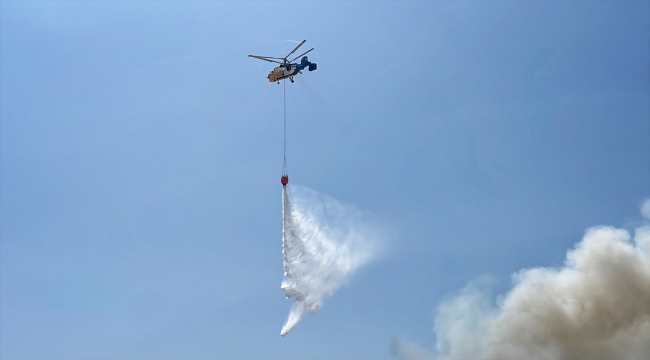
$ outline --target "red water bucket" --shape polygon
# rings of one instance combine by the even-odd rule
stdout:
[[[287,175],[283,175],[281,178],[281,184],[283,185],[287,185],[289,181],[289,179]]]

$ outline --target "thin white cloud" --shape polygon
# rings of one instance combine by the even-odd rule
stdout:
[[[641,207],[641,211],[642,215],[646,220],[650,220],[650,199],[646,199],[642,204]]]

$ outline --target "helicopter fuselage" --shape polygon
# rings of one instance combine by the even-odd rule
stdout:
[[[309,61],[307,56],[303,56],[300,63],[292,63],[282,64],[276,67],[269,73],[267,77],[270,82],[278,82],[283,79],[289,78],[293,83],[293,76],[299,74],[303,69],[308,68],[309,71],[313,71],[317,69],[317,64]]]

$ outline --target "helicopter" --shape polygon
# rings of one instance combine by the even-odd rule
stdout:
[[[281,80],[288,78],[293,84],[294,80],[293,77],[298,74],[302,74],[302,70],[306,68],[310,71],[313,71],[317,69],[317,64],[309,61],[307,56],[303,56],[315,49],[313,48],[291,60],[287,58],[297,51],[307,40],[303,40],[287,55],[283,58],[277,58],[264,56],[248,55],[250,57],[270,62],[281,64],[276,67],[269,73],[267,77],[270,82],[276,82],[279,84]],[[299,58],[301,58],[300,63],[295,63],[293,62]]]

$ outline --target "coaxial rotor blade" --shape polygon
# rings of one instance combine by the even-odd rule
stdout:
[[[290,61],[291,63],[301,57],[305,55],[315,49],[313,48],[309,50],[293,59],[293,60]]]
[[[266,56],[249,55],[247,56],[256,58],[265,59],[269,59],[280,60],[284,60],[284,58],[278,58]]]
[[[288,57],[292,54],[306,42],[306,40],[303,40],[303,41],[299,43],[296,47],[296,48],[292,49],[294,50],[292,51],[286,56],[285,56],[284,60],[286,61]]]
[[[279,61],[273,60],[270,59],[274,59],[285,60],[283,59],[267,57],[258,56],[252,55],[248,55],[248,57],[250,57],[266,61],[271,62],[282,64],[284,63]]]

